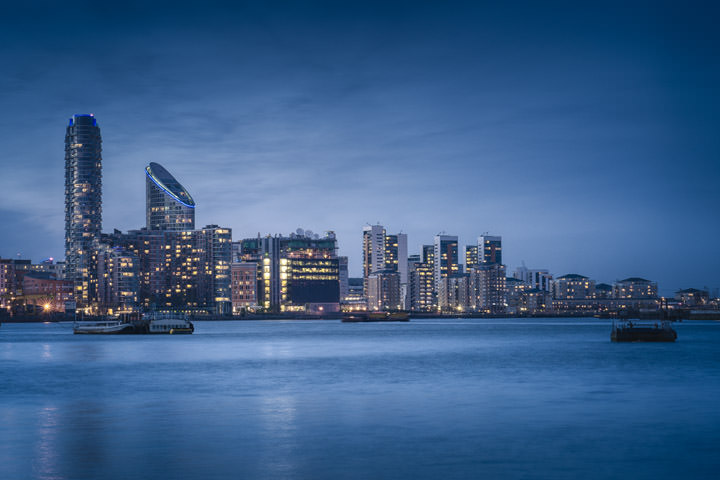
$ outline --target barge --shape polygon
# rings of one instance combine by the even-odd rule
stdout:
[[[613,322],[611,334],[611,341],[616,342],[675,342],[677,338],[677,334],[668,320],[651,322],[635,320],[618,320]]]
[[[347,323],[378,322],[405,322],[409,321],[409,313],[400,311],[396,312],[390,312],[380,311],[378,312],[360,312],[347,314],[342,318],[342,322]]]

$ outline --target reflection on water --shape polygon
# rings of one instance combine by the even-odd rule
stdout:
[[[609,342],[609,324],[596,320],[522,320],[414,321],[407,324],[348,325],[337,322],[239,322],[199,323],[193,336],[92,337],[76,336],[56,325],[4,325],[0,337],[0,479],[39,479],[341,478],[356,479],[379,478],[712,478],[720,465],[714,446],[720,444],[720,414],[715,403],[720,394],[720,323],[693,322],[677,326],[680,340],[675,344],[620,345]]]

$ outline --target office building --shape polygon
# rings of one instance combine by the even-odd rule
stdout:
[[[195,202],[188,192],[164,167],[157,163],[152,162],[145,168],[146,178],[146,229],[151,230],[163,230],[178,231],[195,230]]]
[[[66,278],[74,283],[74,293],[78,306],[88,309],[95,300],[97,284],[97,269],[91,253],[94,241],[100,236],[102,220],[102,144],[100,129],[93,114],[78,114],[71,118],[67,127],[65,139],[65,242]]]
[[[325,313],[339,310],[340,296],[340,260],[337,255],[337,240],[334,232],[328,231],[323,238],[309,231],[300,230],[288,236],[271,236],[243,239],[235,249],[237,256],[245,261],[255,261],[258,265],[258,304],[267,311],[293,311],[311,313]]]

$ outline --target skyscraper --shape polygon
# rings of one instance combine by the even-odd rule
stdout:
[[[94,263],[93,242],[100,237],[102,218],[102,179],[101,132],[96,120],[92,114],[76,114],[70,119],[65,138],[65,239],[66,279],[74,282],[74,293],[76,301],[81,307],[88,307],[96,297],[97,272]]]
[[[146,176],[146,226],[148,230],[158,230],[181,231],[194,230],[195,220],[195,202],[185,188],[163,167],[157,163],[152,162],[145,168]]]

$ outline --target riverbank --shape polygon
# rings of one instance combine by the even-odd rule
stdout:
[[[621,314],[602,314],[582,312],[548,312],[529,315],[505,314],[489,314],[474,312],[463,312],[439,314],[414,312],[409,314],[410,319],[436,318],[459,319],[484,318],[494,318],[498,319],[509,318],[598,318],[606,319],[621,318],[635,318],[647,320],[664,319],[672,321],[695,320],[720,320],[720,311],[670,311],[666,313],[658,311],[656,312],[621,312]],[[295,313],[261,313],[241,315],[189,315],[189,319],[194,322],[215,321],[302,320],[341,320],[345,313],[309,314]],[[34,323],[57,322],[71,322],[75,320],[75,316],[61,313],[42,313],[44,314],[30,315],[0,316],[0,323]],[[99,320],[103,317],[84,316],[85,320]]]

